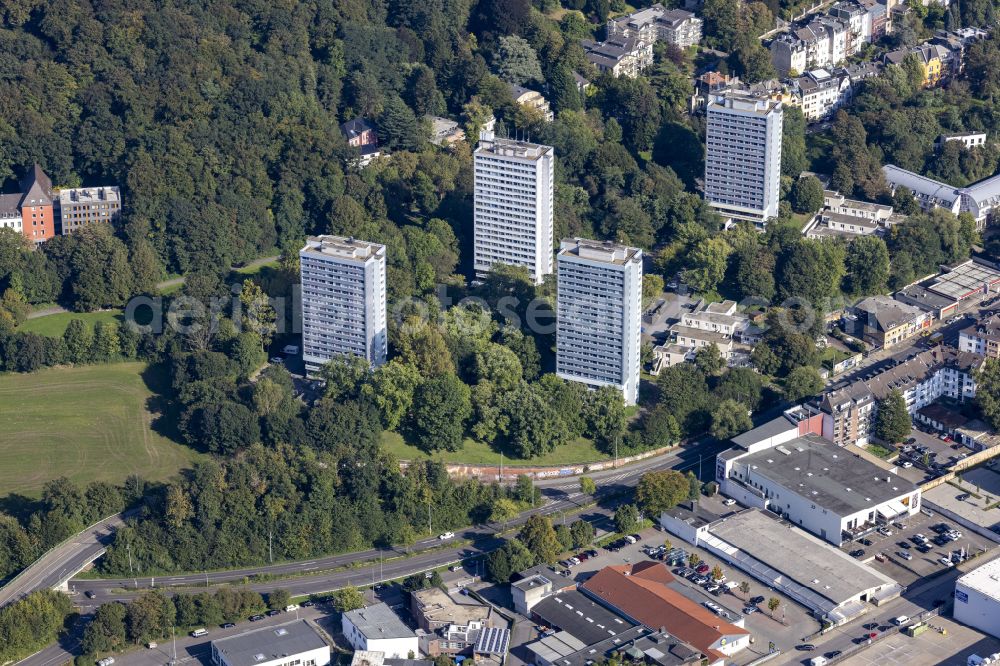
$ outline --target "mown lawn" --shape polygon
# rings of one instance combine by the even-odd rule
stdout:
[[[64,475],[82,485],[97,480],[121,483],[129,474],[138,474],[149,480],[160,481],[169,479],[201,457],[198,453],[155,432],[151,426],[152,416],[146,407],[152,394],[142,376],[148,367],[143,363],[130,363],[47,369],[31,374],[0,374],[0,497],[14,492],[36,497],[45,482]]]
[[[419,448],[405,442],[399,434],[387,431],[382,434],[382,446],[401,460],[422,460],[429,459],[440,460],[447,463],[490,464],[500,465],[500,452],[483,443],[469,439],[465,440],[463,448],[456,452],[437,452],[433,455],[429,455]],[[503,465],[566,465],[600,461],[610,457],[595,448],[591,439],[579,438],[567,444],[559,447],[551,453],[528,460],[521,460],[510,457],[509,452],[504,450]]]
[[[104,311],[85,313],[58,313],[27,320],[17,329],[23,332],[30,332],[50,337],[61,337],[71,320],[80,319],[88,323],[92,327],[99,321],[123,323],[122,311],[116,309]]]

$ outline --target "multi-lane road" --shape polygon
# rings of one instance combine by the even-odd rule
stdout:
[[[496,525],[480,525],[457,531],[453,542],[430,538],[414,544],[407,550],[377,549],[316,559],[217,572],[209,572],[160,577],[139,575],[126,579],[73,579],[68,582],[73,601],[86,614],[99,604],[114,600],[127,600],[149,589],[185,590],[265,576],[269,580],[249,583],[251,589],[264,593],[279,588],[288,590],[293,596],[324,593],[352,585],[369,585],[375,582],[395,579],[479,557],[502,544]],[[713,474],[715,455],[728,446],[724,443],[696,442],[666,454],[614,469],[590,474],[599,488],[593,498],[580,493],[579,477],[562,477],[536,481],[544,499],[539,507],[526,512],[506,525],[509,530],[536,514],[555,516],[577,513],[595,523],[607,520],[620,500],[621,493],[633,487],[646,472],[668,469],[692,470],[705,476]],[[55,586],[66,579],[58,574],[92,561],[96,553],[110,541],[110,527],[88,531],[64,544],[48,563],[38,562],[16,581],[17,593],[6,593],[16,599],[34,590]],[[78,632],[21,662],[25,666],[53,666],[71,660],[78,641]]]
[[[50,550],[24,571],[0,589],[0,607],[17,600],[36,590],[53,588],[58,586],[103,554],[107,545],[112,541],[114,530],[123,523],[122,517],[116,515],[94,525]]]

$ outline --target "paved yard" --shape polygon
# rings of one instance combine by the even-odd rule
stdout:
[[[931,630],[913,638],[908,637],[904,634],[894,635],[839,663],[849,666],[932,666],[936,665],[949,666],[965,666],[968,655],[975,653],[981,656],[1000,651],[1000,640],[993,639],[944,617],[931,619],[930,624],[934,627],[945,628],[947,635]]]
[[[1000,508],[986,509],[986,495],[979,498],[972,496],[963,500],[958,499],[963,494],[963,490],[947,483],[939,486],[925,493],[925,501],[931,502],[948,510],[975,524],[990,528],[1000,525]],[[966,488],[966,492],[975,492],[974,485],[963,481],[959,484]],[[991,503],[996,503],[1000,496],[990,496]],[[968,478],[967,474],[962,478]]]

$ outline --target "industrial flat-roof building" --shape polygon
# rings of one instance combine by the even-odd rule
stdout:
[[[555,572],[545,565],[539,565],[517,574],[518,580],[511,583],[511,592],[515,610],[523,615],[528,616],[533,607],[544,599],[558,593],[575,589],[576,585],[574,581]]]
[[[722,492],[746,505],[772,511],[835,545],[902,516],[912,515],[920,510],[920,489],[911,482],[892,473],[820,436],[809,434],[755,452],[732,450],[719,455],[717,462],[717,476]]]
[[[995,559],[956,579],[955,589],[954,618],[958,621],[1000,639],[1000,559]]]
[[[725,561],[808,608],[818,617],[840,625],[866,612],[866,603],[879,603],[898,596],[902,588],[890,578],[788,523],[757,509],[749,509],[708,524],[692,528],[665,515],[660,520],[667,530],[694,544],[706,548]]]
[[[297,620],[287,623],[261,628],[211,642],[211,659],[214,666],[328,666],[330,662],[330,647],[313,626],[305,620]]]
[[[367,607],[347,612],[342,615],[342,633],[355,650],[382,652],[389,658],[407,658],[410,653],[419,654],[419,645],[417,635],[384,603],[378,603]]]

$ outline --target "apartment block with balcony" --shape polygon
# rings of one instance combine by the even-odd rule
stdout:
[[[781,103],[744,94],[730,93],[723,98],[709,103],[707,109],[706,151],[704,194],[706,200],[721,216],[735,220],[748,220],[763,228],[768,219],[777,217],[780,188],[782,120],[783,112]]]
[[[627,37],[637,36],[646,42],[651,43],[660,40],[682,48],[687,48],[699,43],[702,36],[702,27],[703,21],[690,12],[679,9],[666,9],[660,2],[623,17],[608,19],[607,24],[607,33],[609,37]]]
[[[591,387],[613,386],[622,391],[626,404],[633,405],[637,403],[640,373],[642,250],[611,243],[576,238],[563,240],[557,258],[557,312],[556,365],[557,375],[567,380],[581,382]]]
[[[366,359],[375,368],[387,361],[386,277],[386,249],[384,245],[342,237],[324,235],[307,239],[306,245],[299,251],[302,301],[303,357],[307,372],[314,373],[324,364],[337,356],[352,355]]]
[[[990,358],[1000,358],[1000,316],[994,316],[986,320],[961,330],[959,334],[958,349],[963,352],[978,354]]]
[[[86,188],[64,189],[59,192],[59,206],[60,234],[69,235],[91,224],[106,223],[114,222],[120,214],[121,206],[121,197],[119,188],[115,186],[99,186]]]
[[[484,130],[474,154],[474,267],[478,276],[484,277],[495,263],[526,267],[535,284],[540,284],[545,276],[553,273],[554,149],[550,146],[496,137],[492,130]]]

